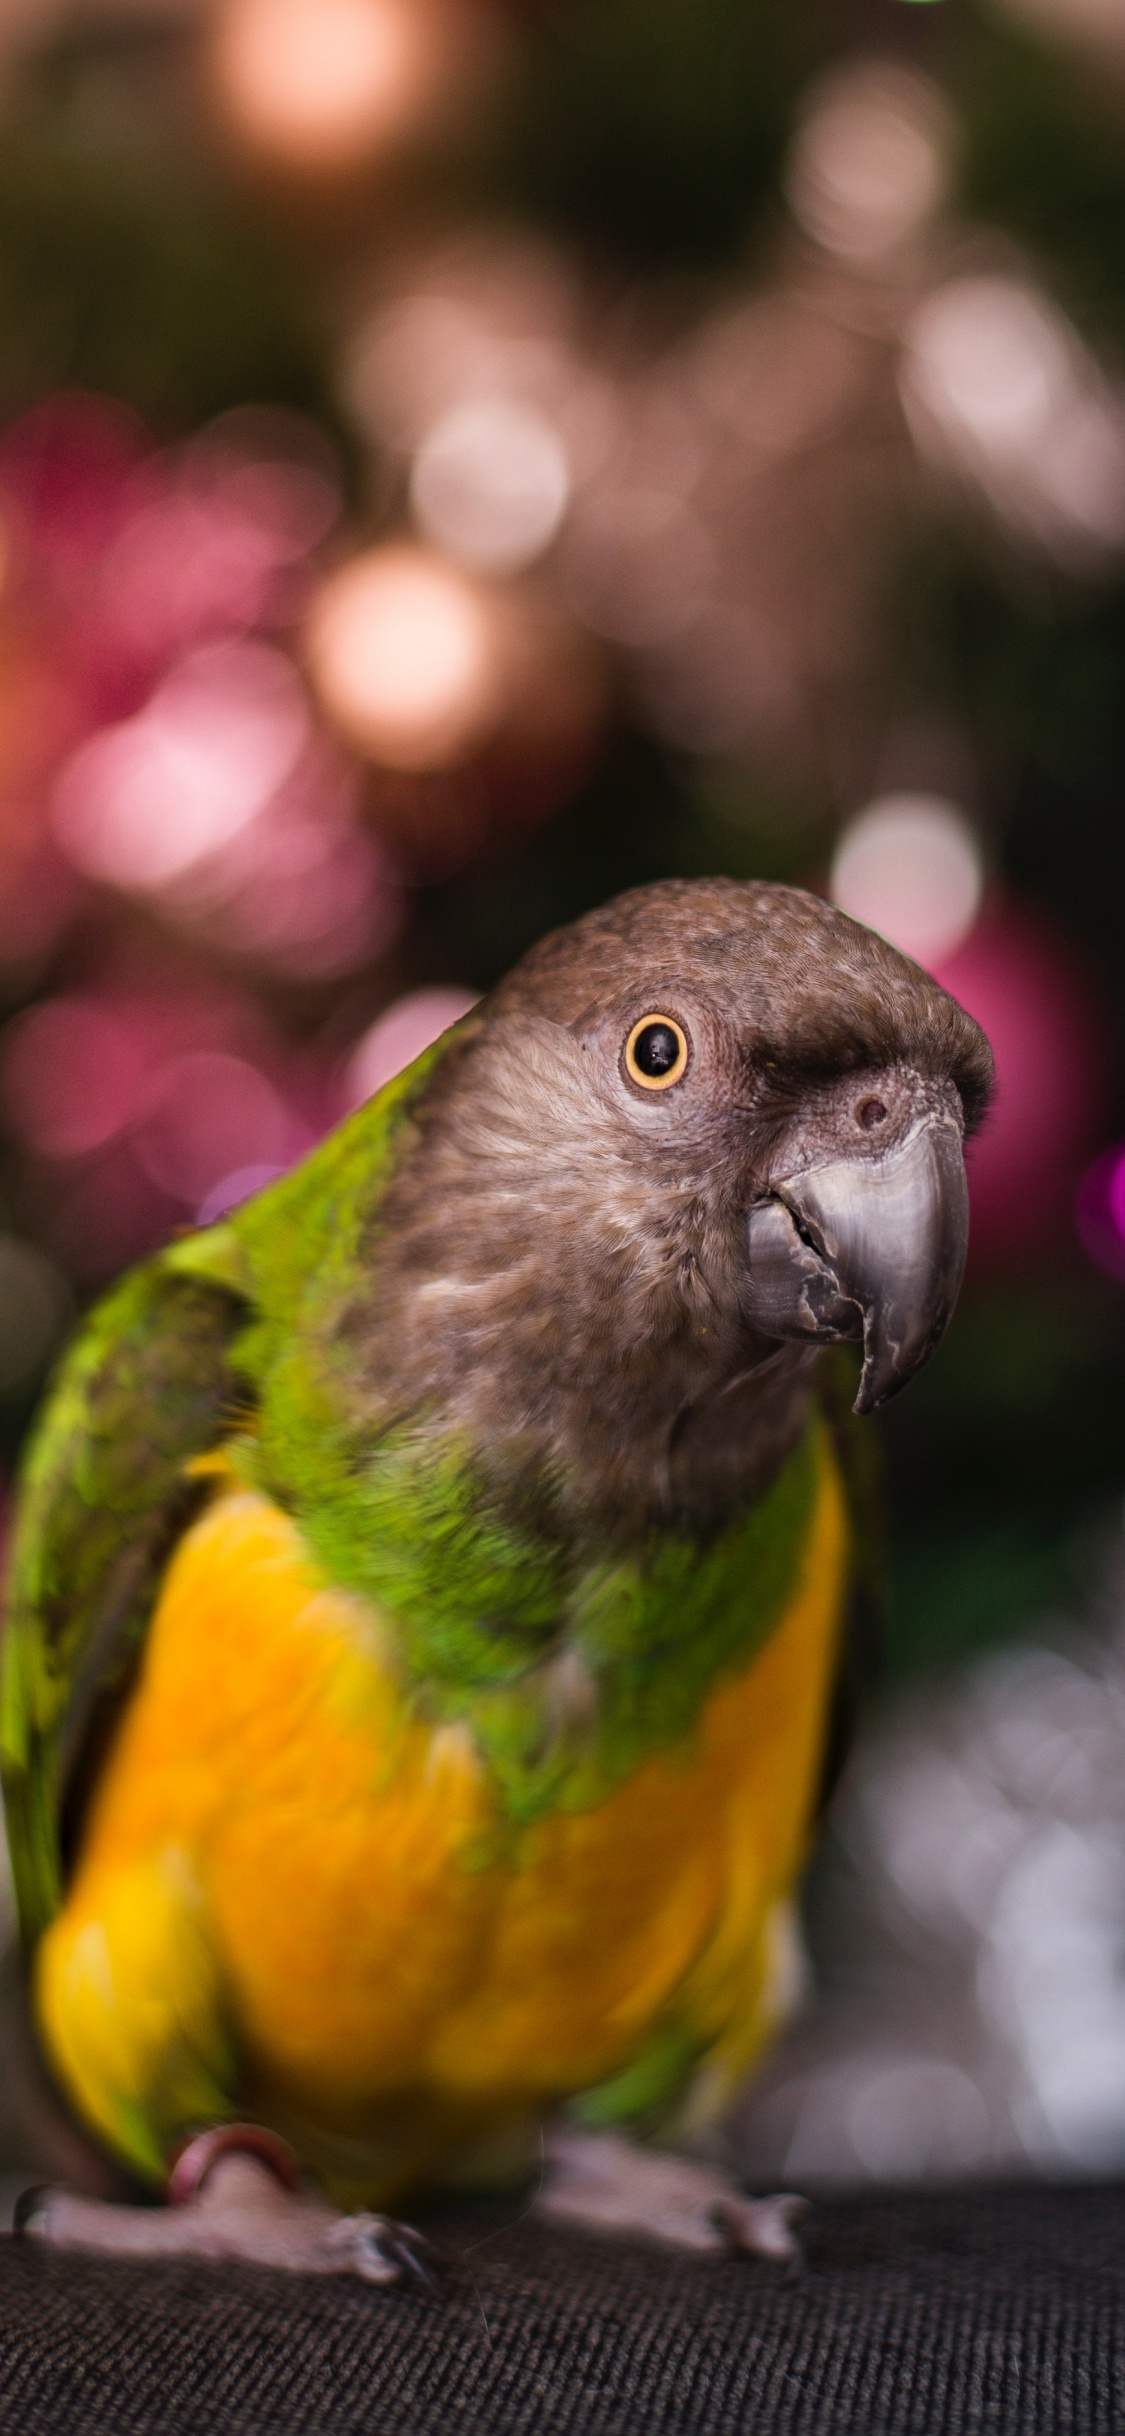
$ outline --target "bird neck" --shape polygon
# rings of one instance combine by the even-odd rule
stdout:
[[[338,1328],[356,1379],[356,1404],[374,1436],[400,1427],[434,1429],[468,1452],[498,1511],[573,1542],[636,1548],[655,1530],[669,1527],[706,1538],[754,1505],[804,1431],[814,1388],[816,1353],[754,1337],[740,1312],[746,1260],[743,1220],[716,1183],[675,1161],[640,1173],[611,1130],[573,1150],[530,1125],[502,1160],[487,1157],[474,1102],[472,1121],[431,1093],[409,1148],[373,1217],[357,1272],[357,1291]]]
[[[255,1413],[236,1455],[241,1468],[292,1512],[324,1574],[381,1618],[417,1700],[439,1720],[464,1723],[489,1761],[508,1816],[533,1817],[561,1800],[586,1799],[645,1754],[687,1733],[712,1680],[748,1660],[772,1631],[801,1564],[824,1458],[822,1431],[808,1420],[813,1381],[807,1357],[754,1347],[715,1313],[716,1294],[687,1252],[683,1208],[669,1238],[680,1291],[668,1293],[667,1264],[648,1287],[647,1330],[637,1328],[636,1275],[613,1270],[613,1245],[575,1233],[589,1221],[585,1192],[545,1230],[525,1202],[511,1215],[502,1196],[465,1206],[472,1178],[449,1152],[453,1129],[442,1129],[427,1159],[405,1084],[402,1099],[367,1112],[212,1243],[210,1259],[225,1261],[254,1314],[234,1353]],[[724,1255],[717,1237],[706,1256],[719,1276]]]
[[[332,1582],[357,1597],[356,1630],[373,1629],[382,1659],[390,1651],[410,1705],[435,1726],[465,1731],[489,1773],[496,1794],[498,1846],[477,1855],[481,1866],[496,1858],[506,1835],[559,1808],[593,1807],[647,1759],[690,1736],[717,1681],[744,1674],[776,1631],[804,1574],[818,1515],[837,1493],[827,1430],[815,1419],[754,1506],[706,1543],[667,1529],[633,1554],[577,1548],[513,1526],[490,1501],[468,1453],[434,1428],[394,1431],[365,1466],[340,1463],[334,1481],[323,1468],[315,1498],[299,1494],[289,1500],[311,1555]],[[246,1438],[228,1450],[235,1472],[263,1486],[260,1443]]]

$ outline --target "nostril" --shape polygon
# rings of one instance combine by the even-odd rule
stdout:
[[[856,1112],[857,1121],[864,1130],[872,1130],[887,1120],[887,1109],[883,1102],[877,1098],[873,1097],[865,1100],[858,1105]]]

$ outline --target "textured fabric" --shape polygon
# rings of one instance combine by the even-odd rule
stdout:
[[[961,2436],[1119,2436],[1125,2425],[1125,2189],[842,2202],[816,2209],[808,2225],[809,2266],[798,2276],[745,2262],[708,2262],[462,2213],[430,2227],[460,2262],[440,2300],[245,2269],[113,2264],[44,2256],[25,2243],[0,2242],[0,2428],[30,2436],[364,2436],[665,2436]]]

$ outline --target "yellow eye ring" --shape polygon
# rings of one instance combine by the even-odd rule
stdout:
[[[624,1047],[624,1065],[630,1080],[645,1090],[659,1092],[669,1088],[681,1079],[687,1067],[689,1050],[687,1037],[681,1025],[673,1017],[661,1012],[647,1013],[631,1029]]]

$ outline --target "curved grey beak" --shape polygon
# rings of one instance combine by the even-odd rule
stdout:
[[[781,1181],[769,1198],[751,1208],[749,1219],[750,1287],[748,1317],[767,1336],[863,1342],[865,1359],[854,1411],[866,1414],[884,1403],[916,1373],[939,1341],[953,1310],[963,1273],[968,1237],[968,1197],[960,1128],[951,1110],[921,1116],[902,1140],[880,1157],[839,1158]]]

